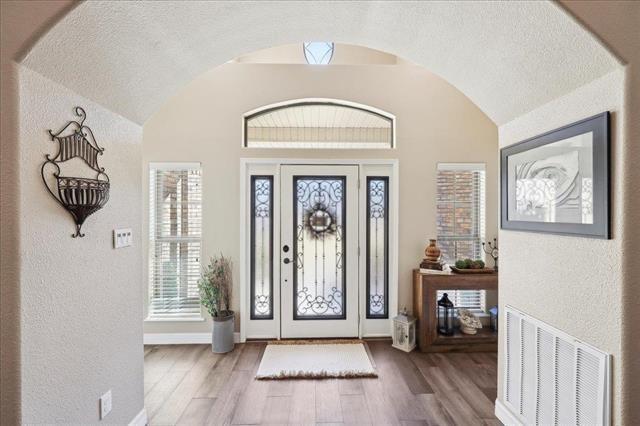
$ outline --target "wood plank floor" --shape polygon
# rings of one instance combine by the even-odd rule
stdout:
[[[213,354],[208,345],[145,346],[145,403],[150,425],[260,424],[281,425],[323,424],[464,425],[501,425],[493,414],[496,395],[496,370],[497,358],[495,353],[475,353],[425,354],[417,352],[406,354],[390,347],[390,341],[367,341],[378,372],[379,378],[259,381],[254,379],[266,343],[259,342],[237,345],[233,352],[223,355]]]

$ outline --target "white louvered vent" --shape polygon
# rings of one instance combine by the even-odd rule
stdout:
[[[610,356],[540,321],[507,306],[505,310],[505,319],[504,346],[505,350],[504,375],[504,391],[505,405],[522,424],[541,425],[610,425],[610,378]]]

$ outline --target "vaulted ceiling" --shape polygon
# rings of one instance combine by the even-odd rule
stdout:
[[[38,41],[22,64],[141,125],[168,99],[201,73],[246,53],[274,46],[311,40],[324,40],[361,45],[392,53],[428,68],[461,90],[497,124],[502,124],[619,67],[615,58],[556,4],[549,2],[304,2],[276,1],[272,2],[114,2],[82,2]]]

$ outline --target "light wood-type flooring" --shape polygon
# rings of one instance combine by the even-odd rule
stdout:
[[[391,347],[390,341],[367,341],[379,378],[260,381],[253,379],[266,343],[259,342],[236,345],[235,351],[223,355],[213,354],[208,345],[145,346],[145,403],[150,425],[259,424],[285,425],[334,424],[454,425],[501,425],[494,415],[494,403],[496,396],[496,369],[497,359],[495,353],[464,353],[424,354],[416,351],[406,354]]]

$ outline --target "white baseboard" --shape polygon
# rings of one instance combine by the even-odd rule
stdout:
[[[369,339],[386,338],[391,338],[391,335],[388,333],[370,333],[366,334],[363,334],[362,337],[364,339],[371,338]]]
[[[503,403],[500,400],[496,399],[495,404],[495,414],[498,419],[506,426],[522,426],[523,424],[511,410]]]
[[[146,426],[148,422],[146,410],[144,407],[134,418],[129,424],[129,426]]]
[[[145,345],[158,345],[181,344],[211,344],[211,332],[207,333],[145,333],[144,336],[143,341]],[[236,332],[234,335],[234,343],[240,343],[240,333]]]

